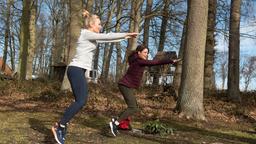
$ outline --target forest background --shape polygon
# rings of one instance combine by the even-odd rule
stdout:
[[[97,80],[87,74],[89,80],[97,84],[89,83],[97,88],[92,91],[92,96],[100,91],[104,94],[101,90],[112,89],[107,86],[113,86],[114,93],[116,84],[127,68],[127,57],[131,51],[135,49],[138,44],[143,44],[149,47],[150,51],[149,59],[153,59],[158,52],[167,51],[175,51],[177,56],[183,60],[175,66],[159,67],[146,70],[141,89],[138,93],[143,98],[148,98],[157,104],[154,100],[174,97],[173,101],[165,101],[169,112],[163,111],[159,113],[145,107],[147,113],[146,118],[161,118],[172,110],[178,111],[179,116],[187,119],[204,120],[219,117],[218,113],[225,114],[220,116],[223,119],[234,122],[239,122],[241,117],[246,117],[246,129],[250,129],[255,121],[256,55],[255,47],[256,37],[256,0],[206,0],[198,1],[176,0],[111,0],[107,1],[101,0],[22,0],[2,0],[0,4],[0,22],[1,88],[2,103],[6,104],[2,108],[16,107],[8,104],[8,96],[13,95],[12,99],[19,103],[19,97],[28,98],[26,102],[30,102],[33,97],[39,98],[50,99],[49,104],[57,101],[56,97],[70,94],[63,94],[60,90],[69,90],[69,85],[65,75],[65,69],[75,53],[76,42],[83,24],[82,10],[86,9],[90,12],[99,15],[102,21],[103,28],[102,32],[140,32],[139,38],[112,44],[100,44],[95,53],[93,68],[97,71]],[[89,109],[106,110],[112,106],[108,101],[104,108],[100,107],[95,108],[89,104]],[[34,92],[29,82],[31,82],[41,90]],[[17,93],[9,92],[12,86],[16,87]],[[116,104],[111,114],[122,106]],[[46,83],[46,92],[41,83],[42,81]],[[225,112],[217,111],[218,107],[223,108]],[[221,105],[214,103],[224,101]],[[26,92],[20,95],[19,91]],[[113,98],[114,94],[106,99]],[[37,79],[40,83],[34,83]]]

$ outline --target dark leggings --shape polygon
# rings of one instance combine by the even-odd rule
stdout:
[[[122,94],[127,105],[127,109],[121,113],[121,114],[118,119],[118,121],[124,120],[125,119],[139,111],[139,110],[136,98],[133,93],[133,89],[131,88],[129,88],[123,85],[119,84],[118,86],[120,91]]]
[[[86,104],[88,96],[88,86],[87,81],[85,77],[85,71],[87,70],[77,67],[73,66],[69,66],[67,72],[67,74],[69,81],[70,82],[74,97],[75,97],[75,101],[66,109],[64,114],[61,120],[60,119],[60,124],[65,125],[74,117],[76,113],[78,113],[81,108]]]

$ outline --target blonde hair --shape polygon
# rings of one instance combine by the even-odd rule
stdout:
[[[90,14],[87,10],[84,9],[82,13],[82,15],[84,19],[84,27],[86,28],[90,28],[92,24],[94,24],[96,19],[100,19],[98,18],[100,17],[94,14]]]

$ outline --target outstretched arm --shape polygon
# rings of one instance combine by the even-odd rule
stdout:
[[[152,66],[159,65],[170,64],[174,63],[173,60],[170,59],[166,60],[147,60],[139,59],[138,62],[140,65],[147,66]]]
[[[173,60],[169,59],[161,60],[147,60],[139,59],[138,62],[140,65],[149,66],[161,65],[168,64],[174,64],[180,61],[181,61],[181,59],[177,59]]]
[[[88,32],[84,35],[86,39],[91,40],[95,40],[99,42],[107,42],[118,41],[122,40],[126,38],[130,38],[135,37],[139,34],[137,33],[110,33],[104,34],[106,33],[100,33]]]

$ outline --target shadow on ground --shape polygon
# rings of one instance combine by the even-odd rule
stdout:
[[[246,138],[241,136],[228,134],[223,133],[219,132],[210,131],[202,128],[200,128],[189,126],[182,124],[177,123],[173,121],[174,122],[166,121],[169,125],[178,131],[187,132],[196,134],[207,137],[214,137],[223,141],[231,142],[233,141],[238,143],[241,142],[245,142],[250,144],[254,144],[256,143],[256,139],[254,138]],[[249,134],[253,134],[252,132]],[[247,133],[249,133],[248,130]],[[254,133],[255,135],[255,132]]]
[[[43,141],[42,139],[42,143],[47,144],[55,144],[54,138],[51,132],[51,130],[44,125],[43,121],[41,121],[37,119],[33,118],[29,118],[29,120],[30,128],[36,131],[44,136]],[[36,141],[38,141],[37,139]]]

